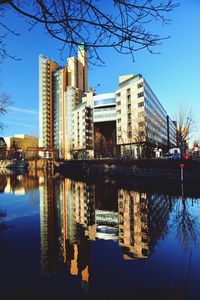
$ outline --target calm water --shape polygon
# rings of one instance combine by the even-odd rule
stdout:
[[[177,187],[173,193],[169,184],[164,193],[157,182],[150,186],[145,184],[144,179],[142,186],[134,182],[125,185],[108,179],[97,181],[83,180],[46,176],[10,175],[0,174],[0,293],[1,299],[160,299],[200,299],[200,190],[190,195],[184,194],[187,186]]]

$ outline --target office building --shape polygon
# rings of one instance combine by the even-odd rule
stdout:
[[[118,90],[114,93],[108,93],[96,95],[92,92],[88,92],[88,87],[87,52],[83,45],[78,47],[78,58],[72,57],[68,58],[67,65],[63,68],[53,61],[41,55],[40,62],[40,147],[59,157],[64,159],[91,158],[125,156],[130,156],[135,158],[144,157],[153,157],[157,153],[167,152],[169,148],[176,146],[176,127],[146,81],[141,74],[120,76]]]
[[[79,46],[78,53],[78,58],[72,57],[68,58],[67,63],[65,67],[60,67],[57,63],[41,54],[39,58],[39,121],[40,135],[39,146],[45,150],[49,149],[49,153],[55,152],[61,158],[69,158],[70,149],[72,141],[72,113],[74,105],[81,102],[82,94],[87,91],[88,80],[87,61],[87,55],[84,46]]]
[[[125,152],[125,153],[129,152],[134,157],[148,156],[148,150],[152,151],[155,147],[164,148],[166,149],[176,145],[176,129],[174,124],[146,81],[140,74],[135,75],[119,76],[119,87],[116,93],[116,102],[117,124],[116,128],[117,134],[117,143],[121,148],[121,153]]]

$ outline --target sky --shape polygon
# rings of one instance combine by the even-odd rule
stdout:
[[[194,133],[189,140],[200,139],[200,45],[200,0],[194,0],[186,1],[180,0],[181,5],[168,15],[173,20],[170,25],[163,27],[159,23],[157,28],[153,27],[154,30],[158,30],[163,36],[172,36],[168,39],[163,41],[161,46],[157,47],[153,50],[161,54],[150,54],[146,49],[135,53],[135,62],[130,55],[121,55],[112,49],[105,49],[100,52],[102,58],[106,63],[105,67],[89,66],[89,87],[96,87],[96,93],[113,92],[118,88],[118,76],[128,74],[142,74],[172,119],[176,115],[181,104],[184,104],[188,109],[191,108],[197,125]],[[61,58],[59,50],[61,46],[59,42],[49,37],[44,31],[41,26],[36,26],[29,32],[29,25],[25,22],[23,18],[9,11],[4,20],[7,25],[11,25],[20,36],[7,35],[7,49],[10,54],[20,58],[20,60],[15,60],[6,58],[0,66],[0,93],[4,92],[9,95],[12,102],[12,106],[4,117],[0,117],[5,126],[0,135],[4,136],[8,136],[16,134],[25,134],[38,135],[38,109],[39,105],[38,88],[38,81],[39,69],[38,58],[39,54],[43,54],[64,66],[67,59],[67,54],[63,53]]]

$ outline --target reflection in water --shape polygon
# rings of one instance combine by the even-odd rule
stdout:
[[[7,193],[13,193],[16,195],[24,195],[28,192],[29,192],[33,191],[39,187],[40,183],[40,177],[34,176],[26,176],[23,174],[13,173],[9,172],[9,174],[2,173],[2,169],[0,175],[0,192]]]
[[[181,241],[183,246],[185,249],[189,249],[192,242],[196,243],[200,232],[200,228],[199,215],[197,214],[192,213],[189,204],[189,200],[193,201],[192,202],[192,205],[194,205],[194,202],[198,202],[198,200],[192,199],[188,199],[188,201],[185,201],[185,199],[182,201],[178,201],[176,202],[174,218],[173,219],[173,225],[176,231],[176,237]]]
[[[77,276],[81,279],[82,285],[85,289],[89,289],[90,269],[90,252],[91,242],[98,239],[112,240],[117,242],[122,252],[123,259],[127,260],[148,258],[153,251],[157,242],[167,234],[168,230],[168,221],[175,204],[175,198],[169,196],[159,195],[123,189],[121,188],[117,190],[115,186],[110,183],[104,185],[103,190],[105,194],[104,199],[100,200],[103,192],[99,192],[100,188],[98,184],[94,184],[67,179],[53,178],[48,176],[44,178],[44,184],[40,188],[40,220],[41,242],[41,270],[44,275],[56,272],[60,266],[64,263],[68,265],[71,275]],[[115,205],[111,206],[112,199],[106,203],[105,198],[111,195],[111,188],[115,197]]]
[[[117,276],[121,276],[122,261],[128,274],[126,278],[133,276],[135,284],[133,288],[138,289],[138,293],[147,296],[150,288],[155,292],[159,291],[157,284],[160,274],[163,280],[160,284],[160,293],[166,290],[166,294],[174,286],[182,291],[182,282],[175,277],[177,284],[169,286],[166,278],[172,278],[176,258],[172,259],[173,269],[170,264],[170,260],[167,256],[175,250],[178,258],[184,253],[184,279],[189,283],[193,269],[194,243],[198,241],[199,229],[199,216],[200,204],[199,199],[189,199],[173,196],[153,193],[148,191],[139,191],[135,188],[120,186],[111,181],[107,180],[95,184],[90,181],[85,182],[43,174],[39,177],[31,174],[25,176],[14,174],[7,175],[0,174],[0,188],[2,192],[18,195],[28,192],[27,198],[31,207],[39,205],[40,213],[40,269],[44,281],[52,274],[59,274],[60,270],[64,270],[66,282],[70,277],[77,280],[82,292],[93,291],[95,277],[95,267],[98,269],[93,255],[97,255],[95,260],[105,260],[110,267],[115,264],[115,251],[119,254],[116,269]],[[4,222],[6,211],[2,211],[2,218],[0,217],[0,224]],[[112,251],[113,261],[109,262],[109,251]],[[162,272],[157,265],[157,256],[159,264],[162,264]],[[102,274],[106,279],[106,275],[103,268]],[[157,245],[164,248],[159,251]],[[133,284],[128,282],[131,290]],[[191,251],[183,252],[183,248]],[[163,266],[169,262],[169,267]],[[111,274],[116,281],[115,274]],[[165,278],[164,271],[168,272]],[[39,199],[37,190],[39,188]],[[151,283],[151,276],[154,277]],[[131,265],[133,269],[128,269]]]

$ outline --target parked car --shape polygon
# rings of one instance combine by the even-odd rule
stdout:
[[[178,153],[168,153],[170,152],[166,153],[163,155],[163,159],[181,159],[181,155]]]

